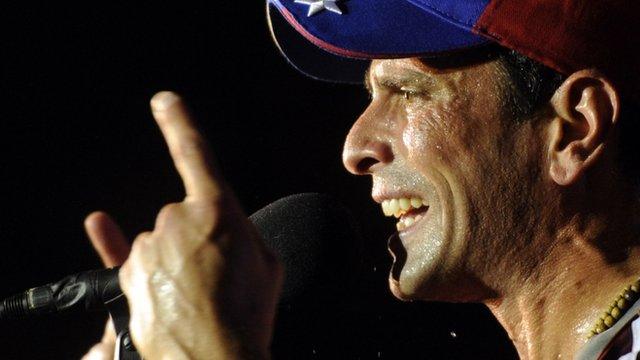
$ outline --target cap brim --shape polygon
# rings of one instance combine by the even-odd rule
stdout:
[[[307,16],[308,5],[296,3],[292,0],[267,0],[267,12],[272,35],[281,52],[295,68],[313,78],[336,82],[359,83],[370,59],[413,57],[428,57],[462,50],[483,45],[490,42],[487,38],[474,34],[471,30],[452,23],[404,0],[387,0],[343,1],[339,3],[344,14],[340,15],[325,10],[313,16]]]

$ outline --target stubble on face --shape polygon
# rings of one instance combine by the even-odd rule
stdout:
[[[517,226],[509,211],[521,203],[520,196],[528,197],[526,186],[518,186],[528,156],[522,156],[515,145],[531,128],[516,126],[506,109],[507,84],[499,64],[493,61],[461,68],[438,68],[421,59],[374,60],[367,77],[372,94],[372,104],[366,116],[376,117],[385,124],[376,124],[385,131],[375,141],[389,141],[394,153],[393,161],[373,173],[374,191],[381,188],[389,192],[414,191],[429,201],[429,216],[416,224],[410,233],[400,233],[400,245],[404,251],[401,267],[390,280],[392,290],[399,298],[457,301],[481,301],[483,297],[494,296],[485,279],[513,249],[506,234],[515,231]]]

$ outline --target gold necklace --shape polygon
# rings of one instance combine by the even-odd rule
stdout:
[[[603,314],[591,330],[587,338],[591,338],[595,335],[599,334],[612,327],[626,312],[633,304],[637,300],[640,298],[640,278],[632,284],[627,286],[623,290],[610,305],[608,309]]]

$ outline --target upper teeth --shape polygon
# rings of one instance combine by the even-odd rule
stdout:
[[[399,198],[397,199],[390,199],[382,201],[382,209],[385,216],[394,216],[397,218],[405,214],[412,209],[417,209],[423,206],[427,206],[424,200],[420,198]]]

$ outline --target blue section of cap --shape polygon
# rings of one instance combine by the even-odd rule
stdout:
[[[491,0],[451,0],[447,1],[437,0],[406,0],[409,2],[453,24],[469,30],[473,28],[479,18],[480,17]]]
[[[364,74],[371,61],[364,59],[357,59],[334,55],[316,46],[306,39],[291,26],[283,17],[273,4],[270,4],[267,9],[269,18],[270,29],[275,42],[281,52],[293,68],[306,75],[314,79],[332,82],[360,84],[363,82]]]
[[[332,46],[352,52],[365,54],[359,57],[397,57],[413,55],[425,55],[456,50],[479,45],[488,41],[484,38],[474,34],[468,29],[455,25],[450,21],[443,21],[444,12],[454,13],[458,19],[474,23],[487,1],[455,0],[445,1],[423,0],[413,0],[416,4],[411,3],[407,0],[344,0],[336,2],[343,12],[341,15],[325,10],[309,17],[307,15],[309,5],[294,2],[294,0],[268,0],[278,7],[284,7],[292,14],[295,21],[311,35]],[[434,11],[428,11],[435,3],[439,3],[437,15]]]

